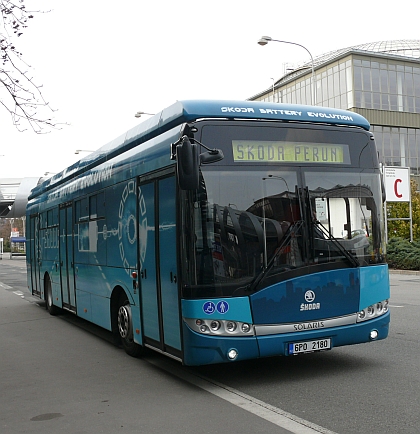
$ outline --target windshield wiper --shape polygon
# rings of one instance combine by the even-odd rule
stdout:
[[[247,289],[252,292],[261,282],[274,265],[276,259],[283,250],[284,247],[291,241],[292,237],[296,233],[300,231],[304,223],[303,221],[298,221],[290,226],[284,238],[284,239],[280,245],[276,250],[264,269],[257,275],[249,285]]]
[[[358,259],[347,250],[343,247],[339,240],[333,237],[326,227],[322,225],[319,221],[313,219],[312,223],[313,227],[320,231],[324,237],[324,241],[331,241],[333,245],[335,245],[340,253],[355,267],[359,267],[360,263]]]

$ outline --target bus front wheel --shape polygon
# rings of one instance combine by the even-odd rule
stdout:
[[[138,357],[142,354],[143,350],[142,346],[134,342],[133,333],[132,313],[130,303],[125,295],[120,297],[119,307],[117,314],[117,324],[119,336],[121,340],[123,347],[127,354],[133,357]]]

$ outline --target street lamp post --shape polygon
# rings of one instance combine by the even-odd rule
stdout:
[[[273,78],[271,78],[272,82],[272,88],[273,98],[273,102],[275,102],[275,79]]]
[[[311,59],[311,67],[312,71],[311,84],[311,99],[312,105],[316,105],[316,91],[315,80],[314,67],[314,63],[312,55],[308,49],[304,46],[300,44],[292,42],[274,39],[269,36],[262,36],[260,40],[258,42],[259,45],[263,46],[267,44],[269,42],[277,42],[290,44],[299,46],[306,50],[308,53]]]

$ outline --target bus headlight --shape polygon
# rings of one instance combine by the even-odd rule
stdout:
[[[220,329],[221,325],[219,321],[215,320],[210,322],[210,328],[212,331],[216,331]]]
[[[229,333],[233,333],[236,329],[237,328],[237,324],[236,323],[232,321],[228,321],[226,324],[226,329]]]
[[[250,324],[246,323],[243,323],[241,326],[241,328],[242,332],[247,333],[249,332],[251,328]]]
[[[361,322],[376,318],[388,312],[389,308],[389,300],[388,299],[381,301],[369,306],[366,308],[358,312],[357,317],[357,322]],[[371,337],[371,339],[376,339],[376,337]]]
[[[233,336],[237,337],[246,336],[251,336],[255,335],[253,324],[238,321],[215,319],[199,319],[183,318],[184,322],[193,330],[201,334],[220,336]]]

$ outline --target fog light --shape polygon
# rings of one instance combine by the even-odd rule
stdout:
[[[235,349],[230,349],[227,354],[228,359],[233,361],[234,360],[236,359],[238,355],[238,351]]]
[[[378,335],[378,331],[376,330],[371,330],[370,333],[370,339],[373,340],[377,339]]]
[[[200,328],[200,332],[204,333],[207,332],[208,329],[206,325],[201,325]]]

